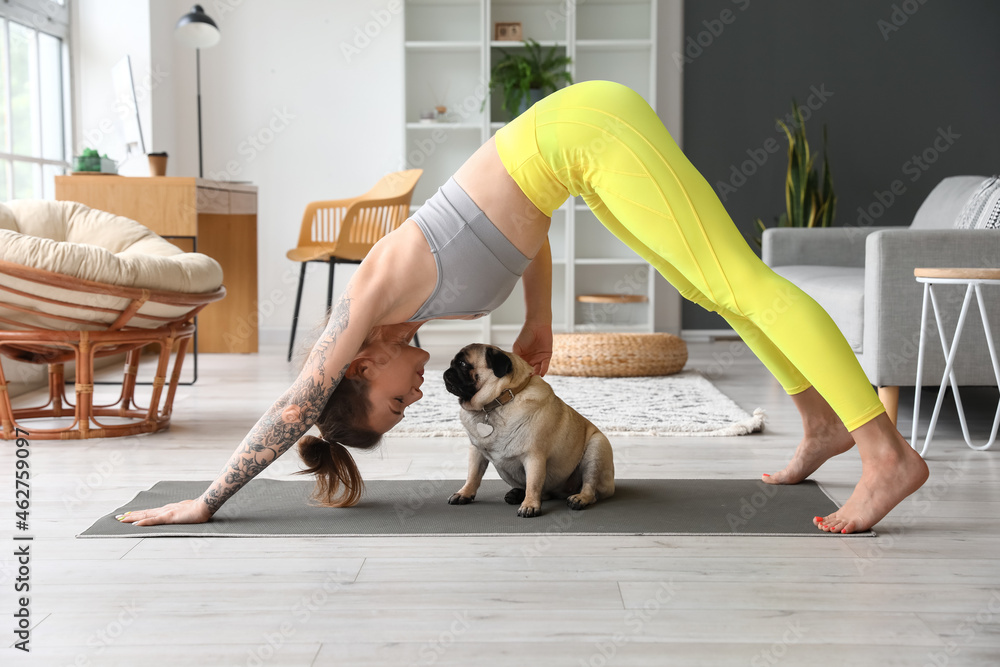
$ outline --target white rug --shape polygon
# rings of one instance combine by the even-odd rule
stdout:
[[[696,371],[686,371],[674,375],[661,377],[593,378],[547,375],[546,379],[558,396],[609,435],[650,436],[733,436],[763,431],[765,412],[758,407],[752,415],[744,411]],[[424,398],[407,408],[405,419],[385,435],[410,437],[459,436],[467,435],[459,419],[458,398],[446,391],[441,374],[429,372],[422,387]]]

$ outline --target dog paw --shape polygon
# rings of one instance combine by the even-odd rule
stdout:
[[[453,505],[464,505],[473,502],[475,496],[465,496],[460,493],[454,493],[448,500],[448,504]]]
[[[567,498],[567,504],[571,510],[581,510],[595,502],[593,498],[586,497],[581,494],[577,494]]]
[[[524,501],[525,495],[525,489],[513,488],[506,493],[504,500],[507,504],[514,505],[519,505]]]
[[[523,505],[518,509],[517,514],[519,517],[528,518],[534,517],[540,515],[540,507],[536,506],[527,505]]]

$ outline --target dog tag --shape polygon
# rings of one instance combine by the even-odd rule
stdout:
[[[493,433],[494,427],[487,423],[477,423],[476,427],[478,434],[482,437],[486,437]]]

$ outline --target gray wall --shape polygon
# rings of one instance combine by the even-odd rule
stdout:
[[[992,174],[1000,172],[1000,3],[993,0],[896,0],[831,2],[827,0],[685,0],[685,7],[684,119],[684,151],[719,194],[719,183],[740,184],[724,194],[724,205],[753,248],[754,218],[770,223],[785,208],[783,191],[787,143],[773,121],[790,113],[793,96],[799,105],[812,104],[805,124],[813,150],[821,149],[823,123],[828,126],[830,166],[838,199],[836,225],[878,224],[908,225],[924,197],[944,177],[962,174]],[[682,320],[684,329],[728,328],[721,318],[685,300]],[[886,193],[895,180],[899,194],[888,204],[891,193],[881,196],[885,211],[871,222],[863,218],[858,207],[879,213],[879,192]],[[678,53],[661,53],[661,67],[677,67]],[[749,174],[743,183],[732,174],[743,166]],[[749,149],[764,165],[746,163]],[[774,140],[780,148],[768,155],[765,143]]]

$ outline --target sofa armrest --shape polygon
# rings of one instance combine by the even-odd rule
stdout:
[[[901,229],[897,227],[854,227],[806,228],[771,228],[764,231],[762,237],[762,259],[767,266],[804,265],[839,266],[860,268],[865,266],[865,238],[875,231],[890,229]]]
[[[866,243],[864,323],[863,346],[866,370],[876,385],[914,385],[923,286],[915,280],[913,269],[920,267],[996,268],[1000,263],[1000,233],[994,230],[915,230],[897,229],[879,231],[868,236]],[[936,291],[941,299],[945,330],[949,336],[953,335],[963,288]],[[934,327],[929,330],[928,348],[925,354],[925,377],[939,377],[943,371],[943,357]],[[963,337],[983,339],[979,316],[969,318]],[[992,325],[998,315],[996,305],[1000,304],[1000,296],[984,293]],[[982,375],[973,365],[959,373],[965,384]]]

